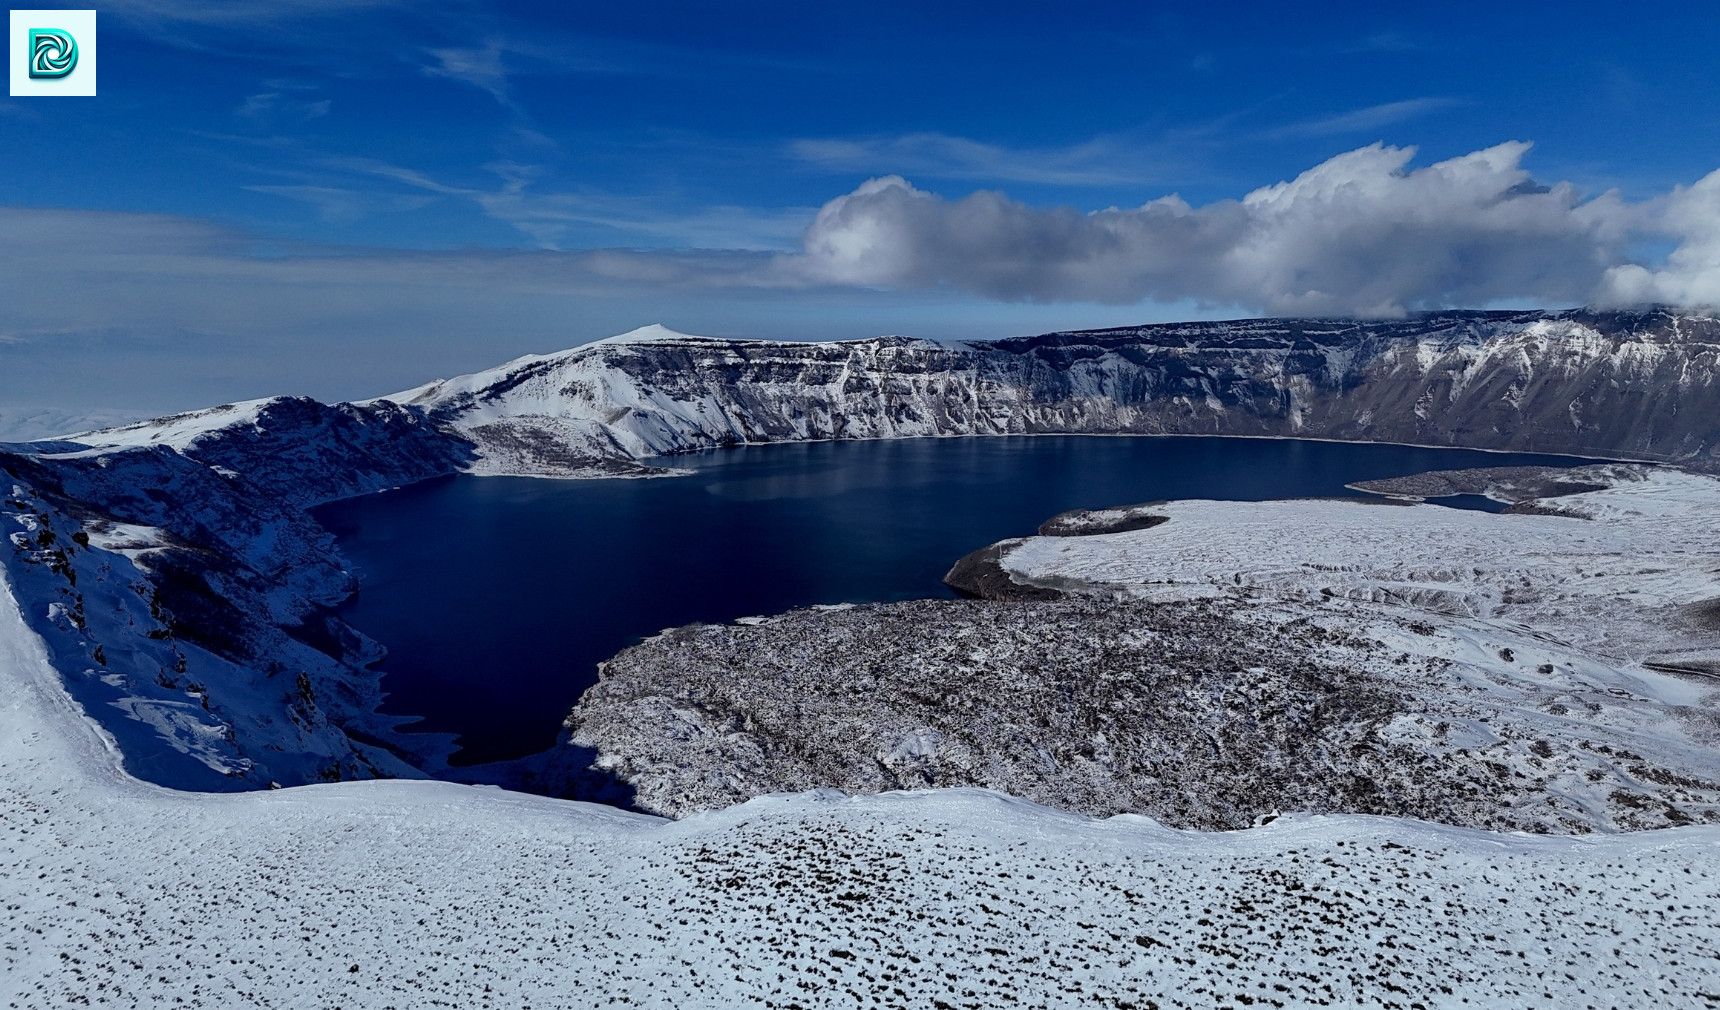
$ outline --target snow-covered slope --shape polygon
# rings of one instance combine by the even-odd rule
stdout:
[[[1720,466],[1720,321],[1688,314],[1575,312],[1443,313],[1394,322],[1275,320],[1172,324],[957,344],[894,337],[815,344],[688,337],[656,326],[557,354],[525,357],[493,370],[416,387],[388,399],[425,409],[435,422],[465,435],[479,446],[479,471],[578,475],[654,455],[747,442],[1047,432],[1116,432],[1297,436],[1556,452]]]
[[[1068,593],[1145,598],[1236,596],[1387,604],[1533,631],[1622,665],[1686,665],[1720,674],[1720,639],[1690,609],[1720,599],[1720,543],[1712,535],[1720,508],[1720,479],[1666,469],[1603,465],[1566,471],[1573,483],[1589,480],[1610,485],[1600,490],[1539,500],[1541,509],[1559,514],[1494,514],[1430,506],[1388,507],[1362,502],[1303,500],[1260,502],[1180,501],[1151,507],[1168,521],[1145,530],[1088,537],[1034,537],[1018,542],[1000,560],[1013,581]]]
[[[1698,1006],[1719,989],[1720,827],[1577,839],[1492,835],[1377,818],[1285,818],[1255,830],[1224,834],[1178,833],[1136,816],[1090,821],[977,790],[911,793],[849,799],[825,793],[772,797],[678,823],[495,790],[419,781],[350,783],[235,795],[183,794],[126,777],[111,743],[64,692],[42,642],[23,622],[5,575],[0,575],[0,984],[0,1001],[20,1007],[72,1005],[250,1007],[563,1006],[884,1008],[1368,1006]]]
[[[98,449],[76,442],[37,444],[31,453],[0,452],[0,529],[7,537],[0,557],[24,599],[31,624],[48,642],[70,688],[122,742],[135,774],[186,788],[235,789],[363,776],[415,774],[412,758],[358,740],[388,740],[397,751],[411,750],[413,740],[389,733],[396,720],[376,716],[378,675],[364,668],[381,654],[377,646],[331,616],[356,585],[328,534],[303,511],[311,504],[446,473],[469,456],[468,447],[424,423],[420,415],[393,405],[333,407],[302,399],[275,398],[101,433]]]

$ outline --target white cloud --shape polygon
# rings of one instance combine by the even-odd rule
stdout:
[[[1720,171],[1715,171],[1690,187],[1682,187],[1644,207],[1653,233],[1674,237],[1680,242],[1661,265],[1622,264],[1608,269],[1596,300],[1610,304],[1660,303],[1720,307]]]
[[[1634,232],[1648,223],[1643,207],[1626,204],[1613,192],[1586,201],[1572,185],[1538,186],[1520,164],[1530,145],[1511,142],[1416,170],[1406,168],[1415,150],[1376,144],[1332,158],[1290,181],[1259,189],[1241,198],[1195,207],[1172,195],[1135,208],[1082,213],[1069,208],[1033,208],[986,190],[952,201],[918,189],[897,176],[876,179],[823,207],[805,240],[805,255],[794,266],[810,278],[832,283],[912,288],[946,285],[1004,300],[1130,302],[1187,299],[1249,305],[1274,314],[1399,315],[1419,308],[1484,304],[1517,297],[1568,304],[1594,298]]]
[[[440,332],[509,316],[509,304],[536,299],[550,321],[575,306],[668,298],[687,306],[739,299],[807,304],[806,297],[873,298],[866,292],[975,296],[999,302],[1220,305],[1267,313],[1390,316],[1422,308],[1515,303],[1720,303],[1720,173],[1646,203],[1628,203],[1612,192],[1586,200],[1571,185],[1537,186],[1520,164],[1528,145],[1511,143],[1413,170],[1410,150],[1373,145],[1331,159],[1288,181],[1199,207],[1170,195],[1130,209],[1035,208],[987,190],[948,200],[893,176],[871,181],[819,208],[797,245],[782,238],[806,213],[713,208],[653,217],[650,205],[598,194],[532,196],[524,185],[465,191],[380,162],[351,163],[350,170],[406,184],[410,193],[388,196],[316,186],[256,187],[340,215],[399,208],[433,194],[469,199],[529,231],[597,224],[660,236],[675,249],[417,251],[323,246],[263,239],[239,230],[176,216],[0,207],[0,332],[45,351],[65,334],[205,333],[268,343],[289,334],[353,335],[432,325]],[[1679,243],[1665,262],[1631,262],[1627,251],[1656,236]],[[763,248],[736,248],[750,228]],[[509,178],[525,181],[532,173],[514,165]]]

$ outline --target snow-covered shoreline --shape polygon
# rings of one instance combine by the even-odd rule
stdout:
[[[1058,517],[1034,537],[1012,539],[975,553],[952,569],[951,584],[995,602],[922,601],[792,613],[733,626],[695,626],[666,632],[611,659],[570,716],[571,741],[636,790],[641,808],[678,816],[779,790],[831,784],[855,793],[926,785],[992,787],[1072,811],[1146,813],[1185,826],[1239,826],[1276,809],[1387,813],[1468,826],[1558,833],[1633,830],[1720,819],[1720,623],[1720,548],[1709,534],[1720,515],[1720,479],[1659,468],[1605,464],[1568,470],[1461,471],[1382,484],[1475,485],[1528,498],[1510,515],[1377,500],[1179,501]]]

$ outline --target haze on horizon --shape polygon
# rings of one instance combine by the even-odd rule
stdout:
[[[98,9],[103,61],[99,97],[84,100],[0,99],[0,139],[17,155],[0,166],[0,440],[279,392],[338,398],[371,395],[656,323],[699,334],[825,339],[893,332],[953,339],[1166,320],[1271,314],[1392,317],[1427,308],[1720,303],[1719,17],[1664,4],[1620,12],[1593,3],[1386,9],[1374,5],[1168,4],[876,4],[857,10],[792,3],[599,5],[454,2],[429,10],[393,2],[124,0]]]

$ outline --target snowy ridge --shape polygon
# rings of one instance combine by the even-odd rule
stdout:
[[[212,433],[247,425],[255,425],[266,408],[289,397],[269,397],[247,401],[242,401],[106,428],[61,436],[63,441],[80,442],[106,448],[137,446],[165,445],[178,449],[188,448],[199,439]]]
[[[249,1006],[563,1005],[573,991],[582,1005],[920,1008],[1310,1006],[1690,1006],[1720,988],[1718,827],[1577,839],[1494,835],[1370,817],[1287,817],[1251,831],[1211,834],[1172,831],[1137,816],[1093,822],[982,791],[933,791],[848,799],[824,793],[762,798],[720,813],[670,823],[599,807],[435,782],[370,782],[224,796],[157,790],[123,774],[111,745],[64,692],[41,640],[25,626],[5,576],[0,576],[0,835],[9,857],[0,865],[0,998],[20,1006],[75,1004]]]
[[[1225,434],[1366,440],[1669,461],[1700,468],[1720,467],[1720,320],[1686,313],[1572,311],[1562,312],[1446,312],[1399,321],[1271,320],[1168,324],[950,344],[898,336],[821,343],[692,337],[655,324],[558,353],[522,356],[505,364],[336,409],[366,411],[405,406],[474,451],[458,467],[479,474],[610,476],[662,473],[638,462],[649,457],[751,442],[1035,433]],[[278,398],[232,404],[74,436],[91,446],[194,445],[247,429],[288,400]]]
[[[496,369],[421,386],[386,399],[416,407],[478,445],[478,471],[583,476],[579,460],[607,460],[609,468],[646,457],[744,443],[796,440],[1062,432],[1295,436],[1538,451],[1720,466],[1720,324],[1712,318],[1664,313],[1578,312],[1438,313],[1399,322],[1272,320],[1174,324],[953,344],[899,337],[817,343],[717,340],[652,327],[557,354],[526,357]]]

